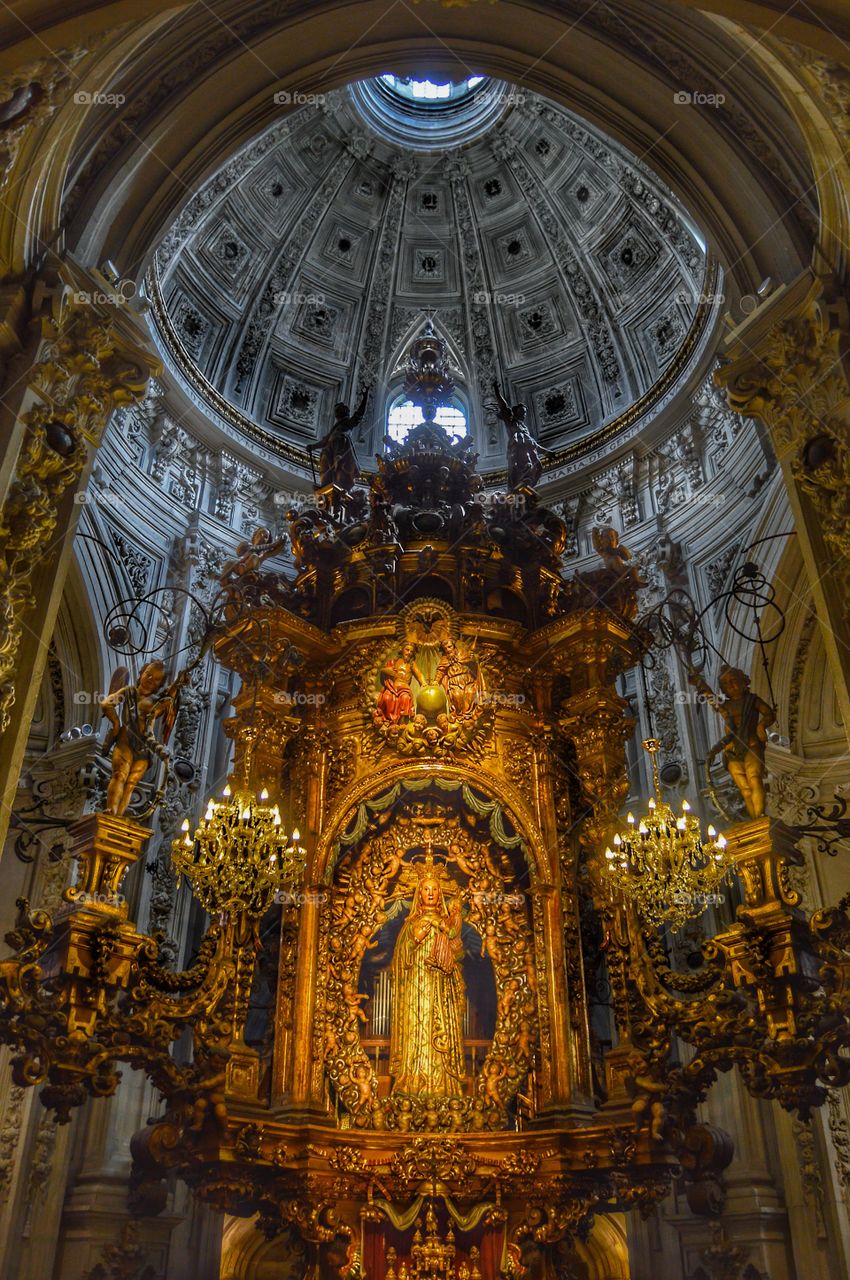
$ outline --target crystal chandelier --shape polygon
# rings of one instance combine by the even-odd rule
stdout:
[[[183,836],[172,843],[172,859],[178,877],[185,874],[197,899],[211,916],[226,913],[260,919],[272,904],[276,894],[299,884],[303,875],[305,857],[297,828],[288,837],[284,831],[278,805],[268,805],[268,794],[264,789],[258,800],[248,793],[231,794],[231,787],[225,787],[221,801],[210,799],[206,812],[192,838],[188,821],[182,823]]]
[[[709,825],[704,839],[699,819],[685,799],[680,816],[662,799],[657,759],[661,744],[658,739],[649,737],[641,744],[651,756],[655,796],[648,801],[648,813],[637,821],[631,812],[627,817],[627,829],[613,836],[613,846],[605,849],[608,884],[634,905],[645,921],[652,926],[670,925],[675,931],[703,912],[730,871],[725,838]]]

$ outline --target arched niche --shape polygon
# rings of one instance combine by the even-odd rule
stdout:
[[[537,1102],[544,1106],[550,1089],[548,1051],[552,1018],[564,1012],[551,1007],[545,973],[554,920],[547,858],[531,821],[518,819],[515,807],[494,795],[482,781],[457,770],[408,769],[373,784],[343,806],[321,840],[303,912],[316,912],[315,954],[301,953],[300,965],[318,976],[311,1024],[312,1047],[294,1042],[295,1056],[306,1055],[312,1065],[314,1096],[321,1094],[333,1106],[343,1127],[427,1130],[499,1128],[515,1124],[517,1094],[522,1092],[526,1113],[533,1106],[526,1089],[536,1088]],[[493,994],[492,1035],[470,1049],[477,1036],[464,1036],[463,1087],[451,1094],[420,1087],[412,1108],[385,1102],[394,1092],[389,1064],[398,1009],[386,1007],[387,978],[383,978],[384,1022],[376,1026],[375,1003],[377,974],[392,971],[399,935],[416,902],[416,877],[428,855],[456,885],[441,898],[441,911],[459,901],[466,976],[474,972],[486,975]],[[381,947],[388,952],[378,966],[368,953]],[[481,1011],[479,990],[467,1021]],[[310,935],[309,925],[302,922],[302,940]],[[436,1107],[427,1101],[431,1091],[438,1099]]]
[[[291,1231],[283,1233],[270,1240],[259,1231],[254,1221],[242,1218],[228,1217],[224,1219],[220,1273],[222,1280],[304,1280],[309,1264],[307,1246]]]

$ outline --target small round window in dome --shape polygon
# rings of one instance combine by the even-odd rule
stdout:
[[[424,415],[420,407],[402,395],[395,400],[390,408],[387,419],[387,434],[394,442],[401,443],[412,429],[424,422]],[[459,403],[455,402],[450,405],[442,406],[436,410],[433,420],[455,438],[464,438],[467,434],[467,418]]]

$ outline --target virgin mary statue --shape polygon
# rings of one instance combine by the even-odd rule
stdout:
[[[400,932],[392,960],[393,993],[390,1054],[390,1073],[393,1078],[392,1093],[413,1096],[462,1096],[464,1089],[463,1015],[465,1004],[462,956],[460,896],[449,912],[440,879],[431,865],[425,863],[415,890],[412,908]]]

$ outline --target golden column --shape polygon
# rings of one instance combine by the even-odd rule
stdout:
[[[547,734],[545,763],[538,762],[538,805],[544,838],[557,855],[553,860],[559,891],[553,905],[560,918],[554,922],[558,940],[551,957],[549,996],[554,1015],[553,1050],[563,1052],[563,1061],[551,1067],[551,1106],[574,1115],[592,1108],[591,1062],[587,1003],[581,955],[579,911],[579,861],[581,845],[587,846],[591,886],[595,890],[595,868],[608,830],[628,789],[623,745],[633,726],[628,705],[613,686],[618,673],[634,662],[629,625],[602,608],[569,615],[544,629],[539,639],[548,670],[560,673],[567,685],[556,706],[553,680],[537,678],[535,692],[539,710],[554,728]],[[567,799],[572,774],[573,790],[581,793],[586,812],[573,812]],[[532,646],[530,658],[540,657],[536,646]],[[557,1042],[559,1030],[564,1038],[563,1046]]]
[[[541,1113],[553,1119],[588,1113],[592,1108],[592,1088],[590,1074],[590,1051],[584,976],[581,964],[574,963],[577,953],[572,947],[578,932],[578,900],[572,859],[563,856],[567,833],[559,832],[555,777],[566,765],[559,757],[555,732],[548,730],[543,733],[543,749],[537,753],[537,797],[539,821],[546,846],[562,855],[552,857],[552,869],[557,885],[538,886],[548,943],[547,998],[550,1010],[552,1061],[546,1064],[543,1080],[548,1095]]]
[[[572,742],[576,756],[576,768],[586,810],[581,824],[575,824],[583,842],[591,852],[590,866],[593,871],[604,846],[604,840],[629,789],[625,758],[625,742],[635,727],[629,704],[616,690],[615,681],[620,672],[633,665],[636,657],[630,630],[623,620],[601,609],[573,619],[558,659],[571,676],[571,691],[559,707],[559,727],[564,737]]]
[[[850,312],[845,294],[832,279],[806,272],[790,285],[779,288],[726,339],[724,365],[716,374],[733,410],[763,421],[780,465],[848,740],[850,736],[850,503]]]
[[[320,946],[319,941],[323,904],[328,890],[324,881],[316,879],[316,850],[322,832],[327,770],[327,733],[316,726],[307,726],[303,732],[301,742],[304,752],[301,769],[305,818],[305,842],[308,858],[302,900],[300,904],[292,1017],[291,1046],[281,1045],[276,1053],[274,1087],[275,1098],[284,1103],[292,1117],[322,1120],[327,1117],[323,1086],[324,1075],[321,1055],[314,1052],[314,1027]]]

